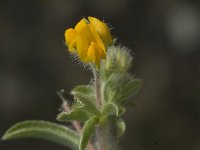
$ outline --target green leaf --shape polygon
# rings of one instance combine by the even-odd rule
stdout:
[[[123,87],[121,91],[121,93],[119,97],[119,100],[123,102],[125,99],[131,96],[133,96],[139,91],[142,86],[143,80],[139,79],[134,79],[130,81],[126,84]]]
[[[10,128],[7,131],[3,136],[2,138],[3,140],[7,140],[19,138],[38,138],[52,141],[63,145],[69,147],[73,149],[78,149],[78,146],[80,138],[78,134],[74,131],[62,125],[45,121],[41,121],[31,120],[32,121],[28,121],[20,122],[14,125]]]
[[[84,107],[84,104],[80,101],[76,99],[75,98],[71,106],[71,110],[79,109]]]
[[[122,119],[118,119],[116,123],[117,127],[117,139],[120,139],[125,132],[126,128],[126,124],[125,123]]]
[[[100,113],[98,109],[96,108],[96,104],[95,93],[94,86],[90,85],[79,85],[81,86],[76,86],[71,92],[72,95],[74,95],[75,100],[73,104],[72,105],[71,109],[73,109],[71,110],[79,108],[86,109],[84,110],[92,114],[99,115]]]
[[[90,85],[78,85],[80,86],[76,86],[71,92],[71,94],[75,96],[76,97],[78,97],[86,99],[93,103],[94,106],[95,104],[95,90],[94,86]]]
[[[142,80],[140,79],[135,79],[131,74],[127,73],[120,73],[114,72],[116,73],[112,73],[106,81],[103,81],[104,89],[102,89],[102,96],[105,102],[106,101],[110,101],[121,104],[127,103],[124,101],[129,97],[134,95],[138,92],[142,85]]]
[[[75,101],[78,101],[75,103],[79,103],[82,104],[81,107],[78,108],[86,109],[84,110],[90,113],[98,116],[99,114],[100,116],[100,112],[93,103],[86,98],[77,96],[75,96]],[[72,111],[73,109],[73,108],[76,109],[72,106]]]
[[[103,115],[110,116],[108,115],[113,115],[118,116],[119,114],[119,109],[117,105],[111,102],[108,103],[104,106],[102,111],[103,113]]]
[[[63,112],[59,114],[58,113],[57,120],[60,121],[64,121],[77,120],[85,122],[86,121],[90,118],[92,117],[99,116],[101,115],[100,111],[89,101],[88,100],[83,98],[75,97],[75,99],[72,105],[71,110],[72,111],[67,112]]]
[[[131,77],[130,75],[125,73],[126,74],[118,73],[112,73],[108,79],[105,83],[105,86],[103,92],[104,90],[103,95],[103,97],[105,101],[116,101],[116,98],[120,96],[118,95],[121,95],[122,88],[123,88],[125,84],[126,84],[130,81]]]
[[[114,84],[117,85],[115,83],[113,84],[111,76],[109,79],[109,80],[106,81],[104,87],[101,87],[103,92],[102,91],[102,96],[105,102],[110,101],[111,101],[116,97],[117,91],[115,90],[115,86],[113,86]]]
[[[87,95],[93,95],[94,93],[94,87],[91,85],[78,85],[80,86],[76,86],[71,92],[71,94],[75,95],[76,94],[80,94],[78,93],[85,95],[89,96]]]
[[[92,114],[88,113],[85,109],[79,108],[80,109],[76,109],[69,112],[60,112],[62,113],[58,114],[57,119],[59,121],[66,121],[75,120],[84,121],[88,120],[91,116],[93,116]]]
[[[79,150],[85,150],[85,149],[90,138],[94,131],[96,123],[97,125],[99,121],[99,118],[98,117],[94,117],[85,122],[82,133],[80,141]]]
[[[126,108],[122,106],[120,106],[119,109],[119,116],[123,115],[126,111]]]

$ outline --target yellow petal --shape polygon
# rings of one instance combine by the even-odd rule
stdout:
[[[65,40],[67,45],[71,45],[69,44],[74,40],[76,35],[76,31],[74,29],[70,28],[69,30],[68,28],[65,32]]]
[[[83,37],[86,41],[89,46],[90,44],[94,39],[93,35],[88,24],[86,25],[79,30],[77,31],[78,35]]]
[[[83,27],[87,25],[87,24],[84,18],[80,20],[75,27],[75,31],[76,29],[77,31],[82,29]]]
[[[88,54],[87,52],[88,56],[88,59],[95,64],[96,64],[97,67],[101,66],[100,65],[100,61],[103,49],[102,51],[101,47],[97,46],[99,45],[94,42],[91,42],[91,44],[88,49]]]
[[[97,64],[96,63],[96,57],[95,53],[94,46],[91,44],[88,49],[88,52],[87,53],[89,61],[93,62],[94,64],[99,65]]]
[[[86,62],[88,61],[87,54],[88,49],[89,45],[86,40],[86,39],[81,36],[78,36],[76,42],[77,47],[77,51],[78,55],[81,60],[81,61]]]
[[[93,25],[95,29],[98,33],[102,40],[106,45],[108,45],[112,44],[113,40],[109,29],[107,25],[103,22],[94,17],[88,17],[88,19],[90,23],[91,24]]]
[[[77,24],[74,29],[71,28],[65,31],[65,36],[66,44],[69,48],[69,52],[76,52],[81,61],[85,62],[85,63],[89,62],[93,62],[99,69],[100,64],[100,60],[106,58],[106,47],[109,45],[107,44],[112,42],[112,38],[109,29],[106,25],[106,24],[93,17],[89,17],[89,21],[84,18],[80,21]]]
[[[105,59],[106,58],[106,54],[105,49],[104,51],[102,48],[101,59]]]
[[[69,51],[73,53],[74,51],[75,53],[77,48],[76,44],[76,40],[74,40],[69,44],[68,49]]]
[[[105,53],[105,48],[104,44],[99,35],[95,29],[93,25],[89,24],[88,27],[89,25],[92,36],[92,41],[96,43],[97,45],[98,43],[98,46],[102,48],[104,51]]]

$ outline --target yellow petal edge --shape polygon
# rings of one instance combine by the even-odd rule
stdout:
[[[107,25],[103,22],[94,17],[88,17],[88,21],[84,18],[79,21],[76,25],[74,29],[72,28],[67,29],[64,34],[65,38],[65,42],[68,47],[69,52],[74,53],[79,57],[82,62],[87,63],[91,62],[95,64],[97,68],[99,68],[101,59],[105,59],[106,57],[106,51],[107,47],[113,43],[113,39],[111,35],[110,31]]]

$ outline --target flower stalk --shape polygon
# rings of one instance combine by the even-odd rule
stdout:
[[[99,72],[97,71],[95,71],[94,75],[95,75],[94,79],[95,77],[95,82],[96,96],[96,107],[100,109],[101,107],[101,95],[100,88],[101,84],[100,86]]]
[[[103,22],[94,17],[88,17],[88,21],[86,18],[81,19],[74,28],[67,29],[65,32],[65,41],[68,48],[69,52],[77,56],[81,62],[89,66],[93,74],[93,82],[88,84],[80,85],[73,88],[70,93],[74,98],[73,104],[69,105],[63,94],[64,90],[58,91],[57,94],[62,101],[62,106],[63,112],[58,113],[57,120],[63,122],[71,122],[74,128],[74,129],[61,125],[44,121],[27,121],[16,124],[7,131],[3,137],[4,140],[16,138],[29,137],[33,137],[45,139],[58,143],[76,150],[118,150],[118,142],[125,132],[126,126],[125,122],[120,118],[126,111],[126,105],[130,97],[136,94],[142,86],[142,80],[137,78],[129,72],[133,58],[130,54],[130,50],[125,47],[113,44],[113,38],[111,35],[109,27]]]

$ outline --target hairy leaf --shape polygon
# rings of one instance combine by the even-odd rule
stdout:
[[[90,85],[78,85],[80,86],[76,86],[71,92],[71,94],[75,96],[76,97],[78,97],[83,98],[88,100],[95,105],[95,90],[94,86]]]
[[[10,128],[7,131],[3,136],[2,138],[3,140],[7,140],[19,138],[38,138],[52,141],[63,145],[69,147],[73,149],[78,149],[78,145],[80,138],[78,134],[74,131],[62,125],[45,121],[41,121],[31,120],[32,121],[28,121],[20,122],[14,125]]]
[[[85,150],[85,149],[90,138],[94,131],[96,123],[97,125],[99,121],[99,118],[95,117],[92,118],[85,122],[82,133],[80,141],[79,150]]]
[[[117,127],[117,137],[118,139],[121,138],[124,133],[126,129],[126,125],[124,121],[122,119],[118,119],[116,123]]]
[[[103,94],[105,101],[116,101],[117,96],[118,97],[120,97],[118,96],[122,94],[122,92],[121,92],[124,86],[124,85],[128,83],[132,77],[128,74],[124,73],[125,74],[119,73],[112,73],[108,79],[105,83],[105,86]]]
[[[75,97],[75,101],[76,101],[82,104],[81,108],[84,109],[90,113],[96,115],[100,115],[100,112],[92,102],[91,104],[91,100],[90,102],[87,98],[76,96]],[[76,109],[72,106],[72,111],[73,109],[73,108]]]
[[[122,102],[127,98],[131,96],[134,96],[140,89],[142,85],[143,81],[144,80],[138,79],[134,79],[130,81],[126,84],[123,87],[121,91],[121,93],[119,97],[119,101],[123,101]]]
[[[118,116],[119,114],[119,109],[117,105],[112,102],[109,102],[104,106],[102,111],[104,115],[108,116],[109,115],[113,115]]]
[[[66,121],[75,120],[84,121],[88,120],[91,116],[93,116],[92,114],[88,113],[85,109],[79,108],[80,109],[76,109],[69,112],[60,112],[62,113],[58,114],[57,119],[59,121]]]

